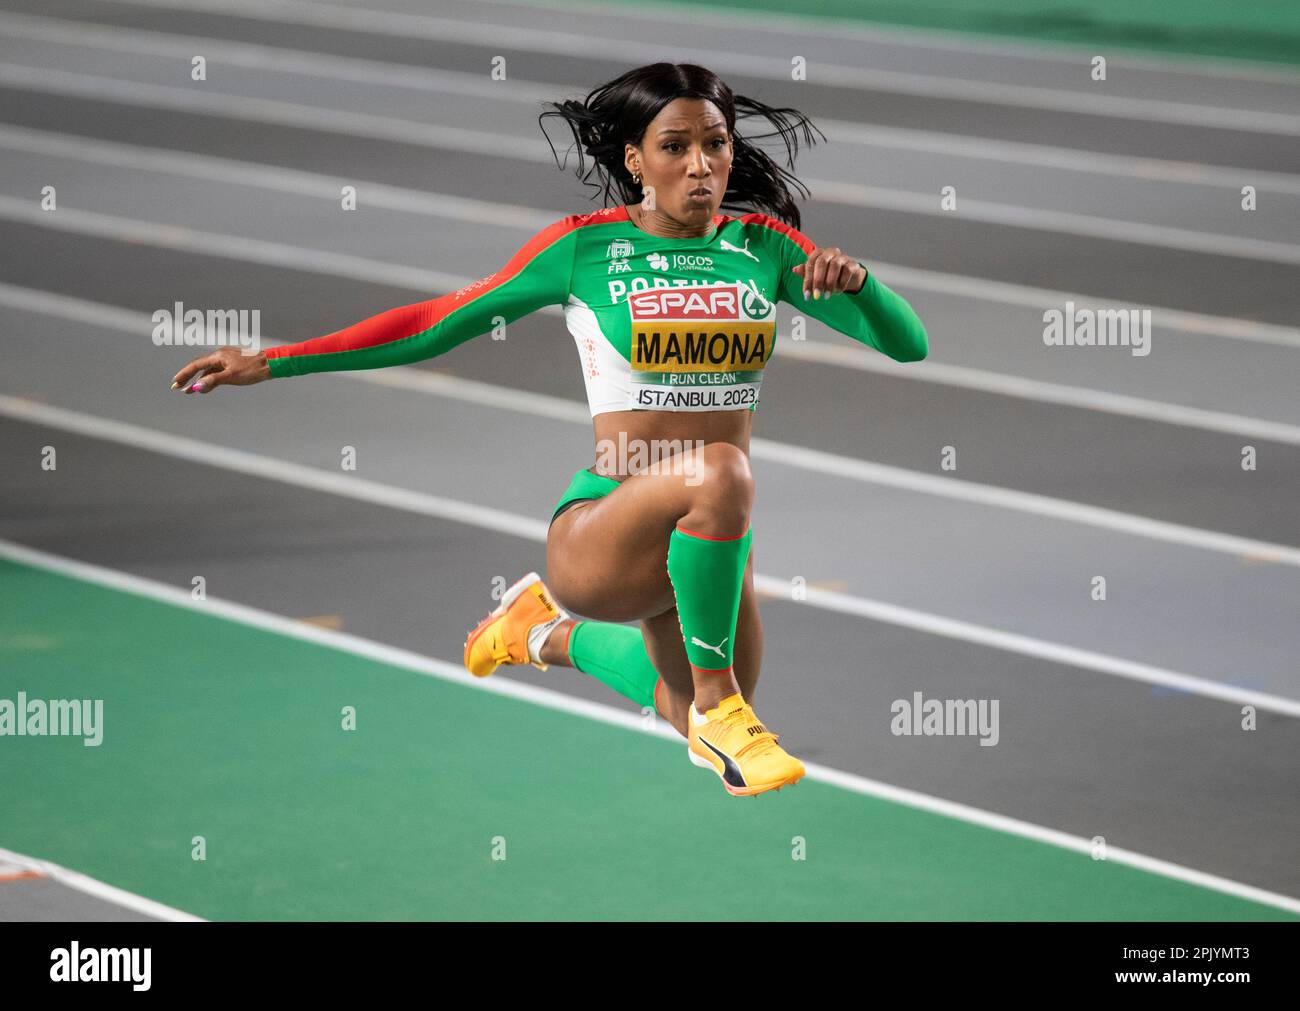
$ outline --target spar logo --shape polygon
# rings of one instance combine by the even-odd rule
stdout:
[[[642,372],[697,372],[761,370],[770,357],[775,337],[775,306],[742,282],[690,287],[657,288],[630,294],[626,299],[630,314],[631,362],[633,369]]]

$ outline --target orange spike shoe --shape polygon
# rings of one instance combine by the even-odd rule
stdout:
[[[752,796],[797,782],[806,772],[802,762],[786,753],[777,743],[778,737],[767,730],[740,694],[733,694],[702,715],[691,705],[688,716],[688,755],[693,764],[716,771],[729,793],[738,796]]]
[[[488,677],[502,664],[531,664],[542,671],[548,670],[548,665],[532,659],[528,647],[530,636],[543,637],[556,625],[570,616],[554,602],[553,596],[536,572],[530,572],[507,589],[498,607],[483,618],[469,634],[464,646],[464,665],[476,677]]]

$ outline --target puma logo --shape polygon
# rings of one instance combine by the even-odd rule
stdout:
[[[725,783],[737,787],[743,787],[747,785],[739,766],[734,758],[722,751],[703,737],[698,737],[697,742],[718,757],[724,767],[721,775]]]
[[[692,644],[708,649],[717,653],[719,657],[725,659],[721,647],[730,637],[726,637],[716,646],[711,645],[692,635],[691,640]]]
[[[748,250],[749,239],[745,239],[745,248],[738,247],[722,238],[720,245],[723,250],[741,253],[758,262],[759,258]]]

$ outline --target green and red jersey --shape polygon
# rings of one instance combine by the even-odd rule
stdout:
[[[817,300],[803,297],[803,279],[791,269],[805,261],[816,245],[799,231],[764,214],[715,215],[713,230],[706,236],[683,238],[656,237],[636,227],[622,205],[558,220],[533,236],[501,269],[450,294],[390,310],[329,335],[266,350],[272,377],[407,364],[440,355],[466,341],[551,304],[561,305],[578,350],[591,414],[635,409],[689,411],[754,409],[776,338],[776,303],[781,301],[900,362],[923,359],[929,350],[925,328],[908,303],[869,274],[861,291]]]

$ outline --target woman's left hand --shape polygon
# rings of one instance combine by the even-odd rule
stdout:
[[[834,293],[847,291],[856,294],[865,284],[867,271],[857,260],[844,253],[837,247],[821,247],[813,249],[805,263],[791,269],[804,279],[804,298],[830,297]]]

